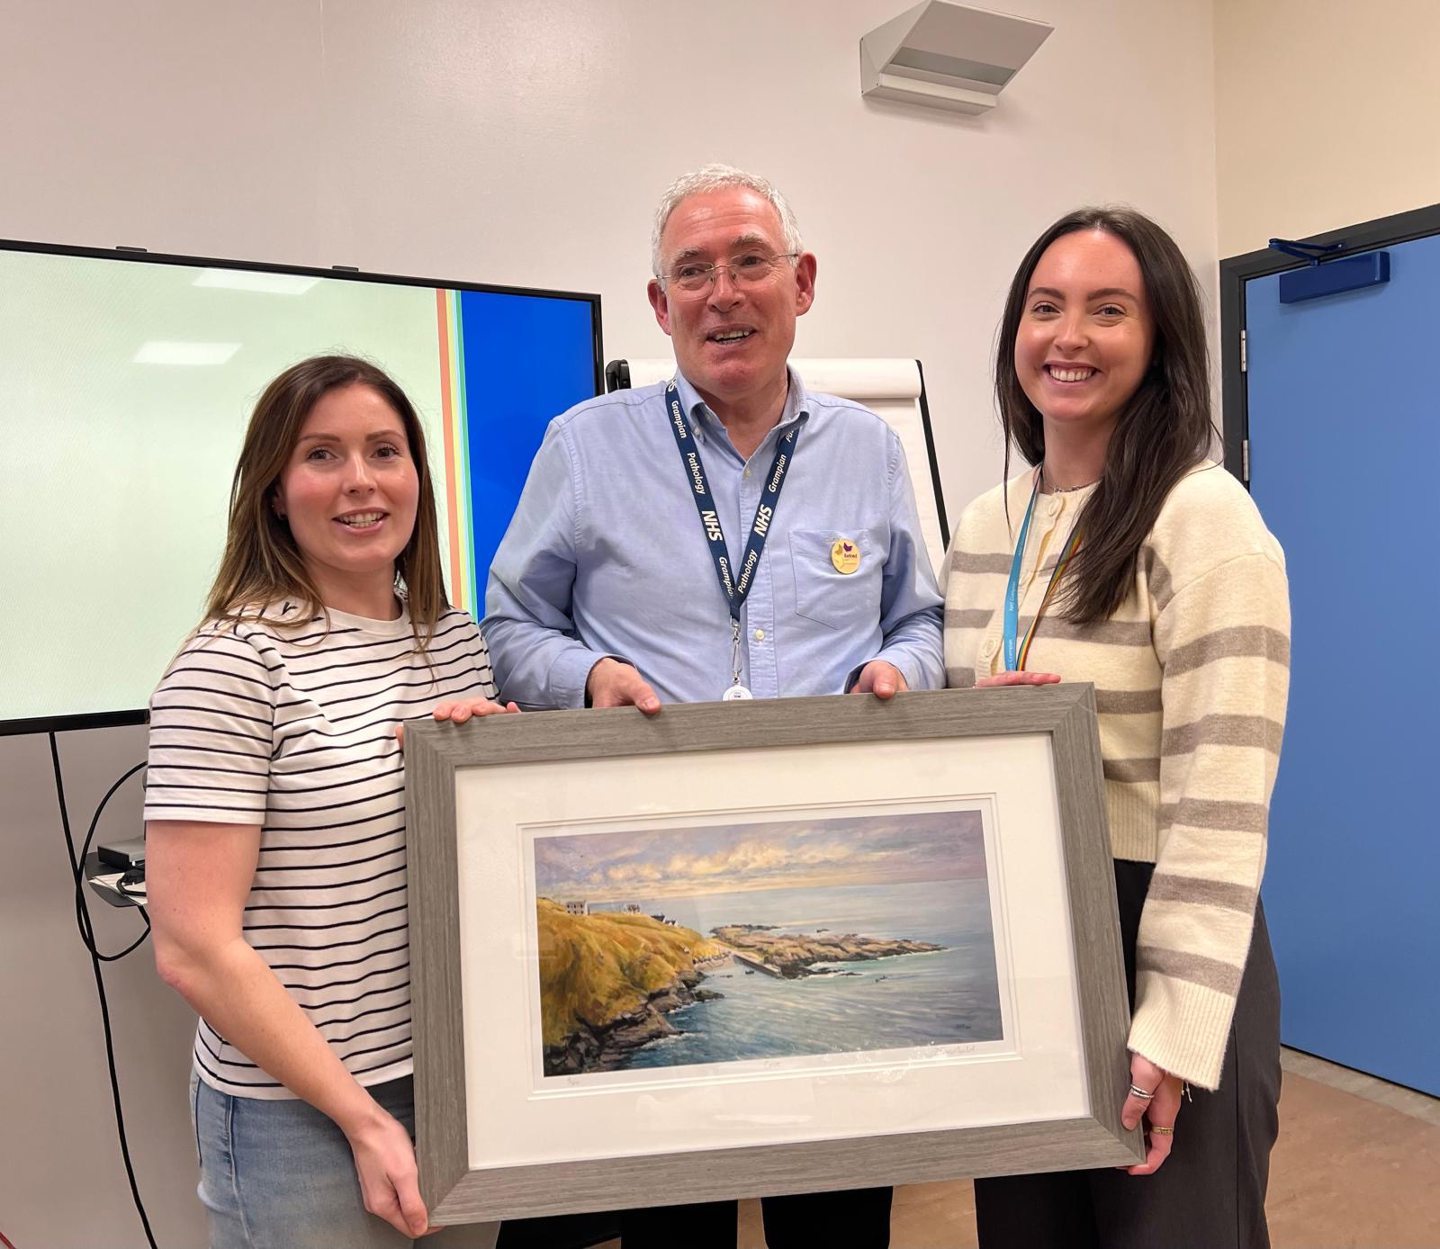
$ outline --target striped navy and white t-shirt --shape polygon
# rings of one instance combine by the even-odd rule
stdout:
[[[416,648],[409,617],[379,622],[331,610],[328,633],[323,616],[295,623],[208,623],[182,648],[151,699],[145,819],[261,825],[259,859],[242,921],[245,935],[360,1083],[369,1086],[407,1074],[412,1066],[403,766],[394,730],[401,720],[423,718],[445,698],[496,696],[489,656],[472,617],[452,608],[438,620],[427,659]],[[199,1078],[222,1092],[268,1100],[293,1096],[201,1019],[193,1054]]]

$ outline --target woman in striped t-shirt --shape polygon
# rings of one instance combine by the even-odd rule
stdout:
[[[203,622],[174,660],[152,699],[146,799],[148,888],[159,972],[199,1013],[191,1086],[204,1201],[214,1246],[406,1246],[427,1227],[414,1158],[403,772],[396,727],[445,703],[478,714],[499,713],[487,652],[474,620],[446,604],[433,495],[421,426],[403,391],[379,369],[353,357],[303,360],[270,383],[250,420],[232,488],[226,548]]]
[[[950,685],[1022,685],[1074,680],[1094,682],[1123,939],[1132,1001],[1130,1089],[1121,1119],[1147,1128],[1147,1160],[1126,1173],[1112,1170],[982,1180],[975,1187],[982,1247],[1261,1246],[1268,1244],[1263,1205],[1279,1088],[1278,988],[1258,893],[1288,688],[1289,614],[1283,555],[1241,484],[1206,457],[1212,433],[1204,324],[1196,281],[1170,236],[1133,210],[1086,209],[1061,218],[1030,248],[1011,286],[996,356],[996,390],[1008,447],[1012,440],[1032,468],[972,503],[960,520],[947,564],[945,661]]]

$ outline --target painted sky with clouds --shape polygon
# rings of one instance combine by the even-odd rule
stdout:
[[[687,897],[711,893],[782,888],[894,884],[985,876],[981,815],[977,810],[745,823],[609,833],[540,835],[533,840],[537,894],[559,900],[619,901],[639,897]]]

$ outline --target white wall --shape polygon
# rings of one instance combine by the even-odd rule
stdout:
[[[1052,218],[1084,201],[1129,201],[1169,225],[1202,274],[1216,261],[1214,83],[1211,0],[1008,0],[1057,28],[990,117],[976,120],[859,99],[858,38],[905,8],[907,0],[648,0],[244,0],[0,0],[0,237],[157,250],[601,292],[607,357],[665,353],[645,299],[650,209],[673,174],[715,158],[767,172],[788,192],[819,263],[818,304],[801,323],[797,355],[919,357],[924,363],[950,513],[1000,477],[1000,449],[989,396],[988,361],[1004,291],[1020,253]],[[0,738],[0,844],[23,849],[0,880],[0,999],[13,1026],[0,1029],[0,1229],[20,1246],[141,1245],[113,1147],[89,973],[69,926],[64,861],[42,742]],[[164,1246],[198,1243],[183,1096],[184,1014],[134,958],[111,974],[130,1002],[117,1018],[128,1105],[135,1104],[143,1187]],[[66,740],[87,790],[140,754],[136,732]]]
[[[1215,29],[1217,68],[1218,199],[1220,253],[1223,258],[1263,248],[1271,237],[1300,238],[1440,202],[1440,6],[1432,0],[1373,0],[1362,7],[1349,0],[1215,0]]]
[[[1055,22],[1057,29],[1008,90],[996,115],[978,120],[859,99],[858,36],[905,7],[902,0],[738,0],[723,7],[691,0],[410,0],[246,0],[127,0],[110,3],[8,3],[22,18],[0,49],[0,108],[12,122],[1,137],[0,235],[106,246],[122,243],[162,250],[601,291],[608,355],[661,355],[666,346],[645,301],[650,209],[671,175],[712,158],[768,172],[788,191],[820,264],[819,302],[802,324],[799,355],[918,355],[926,364],[948,493],[956,505],[996,480],[986,364],[1005,286],[1023,248],[1051,218],[1083,201],[1128,200],[1162,218],[1202,269],[1215,259],[1213,83],[1210,7],[1206,0],[1024,0],[1025,14]]]

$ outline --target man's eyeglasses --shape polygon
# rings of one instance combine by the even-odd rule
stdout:
[[[763,252],[751,252],[721,263],[685,262],[677,265],[666,274],[667,283],[687,292],[698,292],[706,289],[716,280],[721,270],[727,271],[732,283],[739,285],[754,285],[766,281],[781,263],[795,260],[800,252],[775,255]]]

